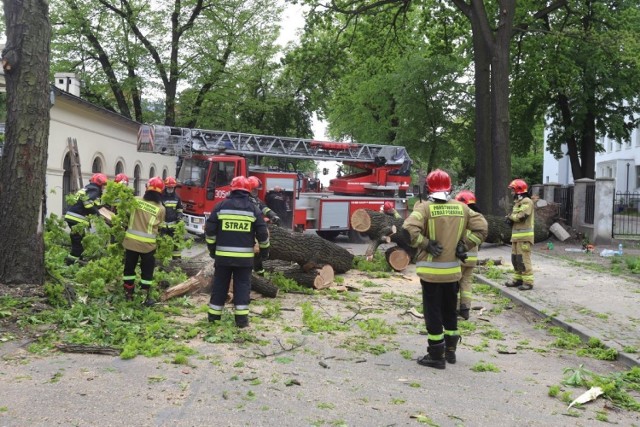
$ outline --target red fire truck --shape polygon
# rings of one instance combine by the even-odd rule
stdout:
[[[144,124],[140,129],[138,139],[138,150],[175,156],[179,158],[179,167],[177,192],[183,201],[186,227],[190,233],[202,236],[206,219],[215,205],[229,194],[231,181],[236,175],[257,176],[263,184],[258,197],[264,201],[268,191],[280,186],[287,196],[289,218],[283,218],[286,225],[297,231],[312,230],[327,239],[335,238],[339,233],[350,232],[350,216],[356,210],[362,208],[380,210],[385,201],[392,201],[400,214],[406,216],[407,212],[406,193],[410,185],[410,172],[411,160],[404,147],[383,145],[330,142],[294,138]],[[314,188],[315,182],[299,172],[279,171],[261,165],[261,158],[272,157],[290,160],[338,161],[360,171],[332,179],[327,189]]]

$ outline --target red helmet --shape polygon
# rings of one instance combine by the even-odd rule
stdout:
[[[95,173],[90,179],[90,183],[92,183],[101,187],[107,184],[107,177],[105,174],[101,173]]]
[[[468,190],[462,190],[457,194],[455,198],[456,200],[466,204],[475,204],[476,202],[476,198],[474,193]]]
[[[524,180],[520,179],[515,179],[509,184],[508,188],[513,189],[515,193],[516,194],[520,194],[527,193],[528,189],[527,183]]]
[[[249,185],[249,190],[252,191],[257,188],[261,188],[262,187],[262,183],[260,179],[258,177],[254,176],[251,176],[247,178]]]
[[[127,185],[129,181],[129,179],[127,175],[123,173],[120,173],[115,176],[114,182],[119,183],[123,183],[121,184]]]
[[[162,193],[165,187],[165,185],[161,177],[156,176],[148,180],[146,191],[155,191],[161,193]]]
[[[250,192],[249,182],[247,178],[243,176],[237,176],[232,179],[231,184],[231,191],[232,191],[238,190]]]
[[[171,176],[170,176],[165,179],[164,183],[167,188],[174,188],[177,186],[177,182],[175,178]]]
[[[428,174],[426,178],[426,182],[428,189],[430,193],[442,192],[446,192],[450,191],[451,187],[451,180],[449,175],[445,172],[439,169],[436,169]]]
[[[386,213],[392,212],[395,209],[394,204],[394,203],[390,201],[385,201],[383,207],[383,211]]]

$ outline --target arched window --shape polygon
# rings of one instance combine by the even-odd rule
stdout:
[[[167,180],[166,179],[168,175],[168,172],[166,168],[164,168],[163,171],[162,176],[163,180]]]
[[[120,161],[118,161],[116,165],[115,171],[115,175],[117,175],[121,173],[124,173],[124,166],[122,162]]]
[[[93,162],[92,167],[92,173],[99,173],[103,172],[103,168],[101,159],[98,157],[96,157]]]
[[[153,166],[150,167],[149,175],[149,179],[153,178],[155,175],[155,167]]]
[[[138,196],[141,194],[140,189],[141,179],[140,181],[141,175],[141,170],[140,165],[136,165],[134,169],[134,195]]]

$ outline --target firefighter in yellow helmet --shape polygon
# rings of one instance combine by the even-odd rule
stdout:
[[[531,250],[534,243],[534,209],[532,200],[528,196],[528,187],[526,182],[521,179],[515,179],[509,184],[508,188],[513,192],[514,204],[511,214],[506,216],[505,222],[512,227],[511,237],[512,247],[511,261],[514,268],[513,280],[504,284],[508,287],[516,287],[520,290],[530,290],[533,288],[534,280],[531,258]]]
[[[479,246],[476,246],[468,250],[466,259],[462,265],[462,276],[459,282],[459,294],[458,315],[467,321],[470,315],[470,311],[472,299],[472,293],[473,271],[477,264]],[[462,190],[456,195],[455,199],[469,206],[469,208],[478,213],[479,212],[476,206],[476,198],[474,193],[468,190]]]
[[[483,216],[473,211],[466,204],[450,199],[451,179],[445,171],[437,169],[427,175],[428,199],[415,205],[413,211],[403,224],[403,228],[409,233],[411,245],[419,250],[416,256],[416,271],[420,279],[422,290],[423,308],[427,330],[428,342],[427,354],[417,360],[420,365],[444,370],[447,362],[452,364],[456,362],[455,352],[460,338],[458,329],[456,308],[457,302],[458,282],[461,277],[461,262],[465,261],[468,250],[481,244],[488,234],[488,225]]]
[[[156,176],[149,180],[143,197],[136,197],[134,206],[122,244],[125,250],[123,284],[126,300],[133,300],[134,294],[136,274],[136,268],[139,262],[141,274],[140,284],[142,289],[146,291],[146,298],[143,304],[150,307],[156,303],[150,296],[155,267],[155,261],[156,241],[160,224],[165,221],[165,209],[162,203],[162,193],[165,186],[162,178]]]

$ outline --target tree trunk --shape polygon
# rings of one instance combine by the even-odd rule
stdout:
[[[314,234],[307,234],[292,232],[281,227],[270,227],[270,240],[271,244],[270,253],[270,258],[275,259],[295,262],[307,270],[328,264],[331,265],[336,273],[344,273],[351,269],[354,255],[347,250]]]
[[[398,272],[403,270],[410,264],[411,260],[411,256],[404,250],[397,246],[389,248],[385,251],[385,258],[387,262],[394,270]]]
[[[50,111],[49,52],[51,29],[49,18],[48,2],[41,0],[4,1],[7,42],[3,54],[3,65],[7,90],[7,116],[5,141],[0,168],[0,235],[4,239],[0,251],[0,282],[7,284],[30,284],[43,285],[45,276],[43,226],[46,209],[46,199],[45,190]]]

